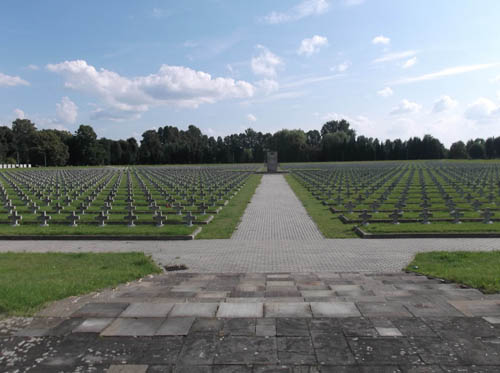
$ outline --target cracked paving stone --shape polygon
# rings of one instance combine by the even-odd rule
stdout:
[[[183,365],[211,365],[213,362],[219,342],[214,333],[195,333],[197,334],[192,334],[187,337],[178,359],[178,364]]]
[[[256,319],[224,319],[224,326],[222,331],[224,335],[243,336],[256,336]]]
[[[221,341],[215,361],[216,364],[261,364],[265,363],[268,364],[277,363],[276,339],[272,337],[256,337],[234,336],[230,336],[225,338]]]
[[[71,317],[92,318],[109,318],[118,317],[129,305],[129,303],[88,303],[78,310],[71,315]]]
[[[360,364],[396,364],[419,365],[423,363],[419,356],[417,355],[416,350],[406,339],[402,338],[385,339],[379,338],[363,338],[349,337],[348,342],[354,352],[355,360]]]
[[[317,362],[313,346],[310,337],[279,337],[275,340],[277,341],[278,357],[280,364],[307,365],[312,365],[317,364]]]
[[[183,337],[177,336],[164,336],[160,337],[154,336],[156,337],[140,338],[144,346],[144,352],[140,360],[141,360],[143,364],[156,365],[174,365],[183,346]]]
[[[309,336],[309,320],[302,318],[276,318],[276,335],[281,336]]]

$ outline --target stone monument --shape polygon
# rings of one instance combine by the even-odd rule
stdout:
[[[278,172],[278,152],[274,151],[271,151],[267,152],[267,172],[270,173],[274,173]]]

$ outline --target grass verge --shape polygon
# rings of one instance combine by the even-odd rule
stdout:
[[[239,223],[244,212],[262,178],[262,175],[251,175],[245,184],[235,197],[230,200],[228,205],[223,208],[222,210],[211,223],[203,227],[202,232],[196,236],[196,239],[229,239]]]
[[[496,251],[492,252],[440,252],[418,253],[415,258],[406,268],[406,270],[430,276],[444,279],[476,288],[485,293],[495,293],[500,291],[500,252]]]
[[[49,302],[76,295],[80,295],[143,277],[148,274],[161,272],[154,262],[142,253],[0,253],[0,318],[4,316],[19,315],[25,316],[33,314]]]
[[[305,208],[308,213],[318,227],[325,238],[358,238],[352,229],[354,225],[344,224],[339,220],[336,214],[334,214],[318,200],[290,174],[285,176],[288,183]]]

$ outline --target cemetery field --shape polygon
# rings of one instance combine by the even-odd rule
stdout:
[[[366,233],[386,237],[430,235],[438,237],[440,235],[500,235],[500,162],[448,161],[433,161],[385,162],[303,164],[285,164],[281,167],[290,171],[288,181],[326,238],[340,238],[352,236],[352,231],[355,227],[359,228],[358,234]]]
[[[413,261],[407,266],[406,270],[455,282],[479,289],[486,293],[496,293],[500,291],[500,278],[498,269],[500,268],[500,252],[438,252],[418,253]]]
[[[31,315],[48,302],[91,292],[141,278],[149,274],[162,272],[153,261],[142,253],[79,253],[75,254],[67,253],[0,253],[0,317],[12,315]]]
[[[227,219],[240,220],[235,211],[246,204],[258,184],[256,177],[252,173],[259,165],[224,165],[220,166],[159,166],[35,169],[9,169],[0,171],[0,236],[139,236],[169,239],[189,239],[206,229],[213,235],[227,234]],[[243,196],[237,198],[243,189]]]

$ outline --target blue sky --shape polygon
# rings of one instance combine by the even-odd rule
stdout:
[[[433,134],[447,145],[456,140],[500,135],[500,21],[500,0],[444,0],[275,0],[271,1],[215,0],[193,1],[4,1],[0,5],[0,124],[8,125],[17,117],[30,118],[41,128],[77,129],[80,124],[92,124],[99,136],[114,138],[139,137],[145,130],[173,124],[183,129],[193,123],[209,135],[227,135],[249,127],[265,132],[286,128],[319,129],[328,119],[347,118],[359,134],[382,139]]]

